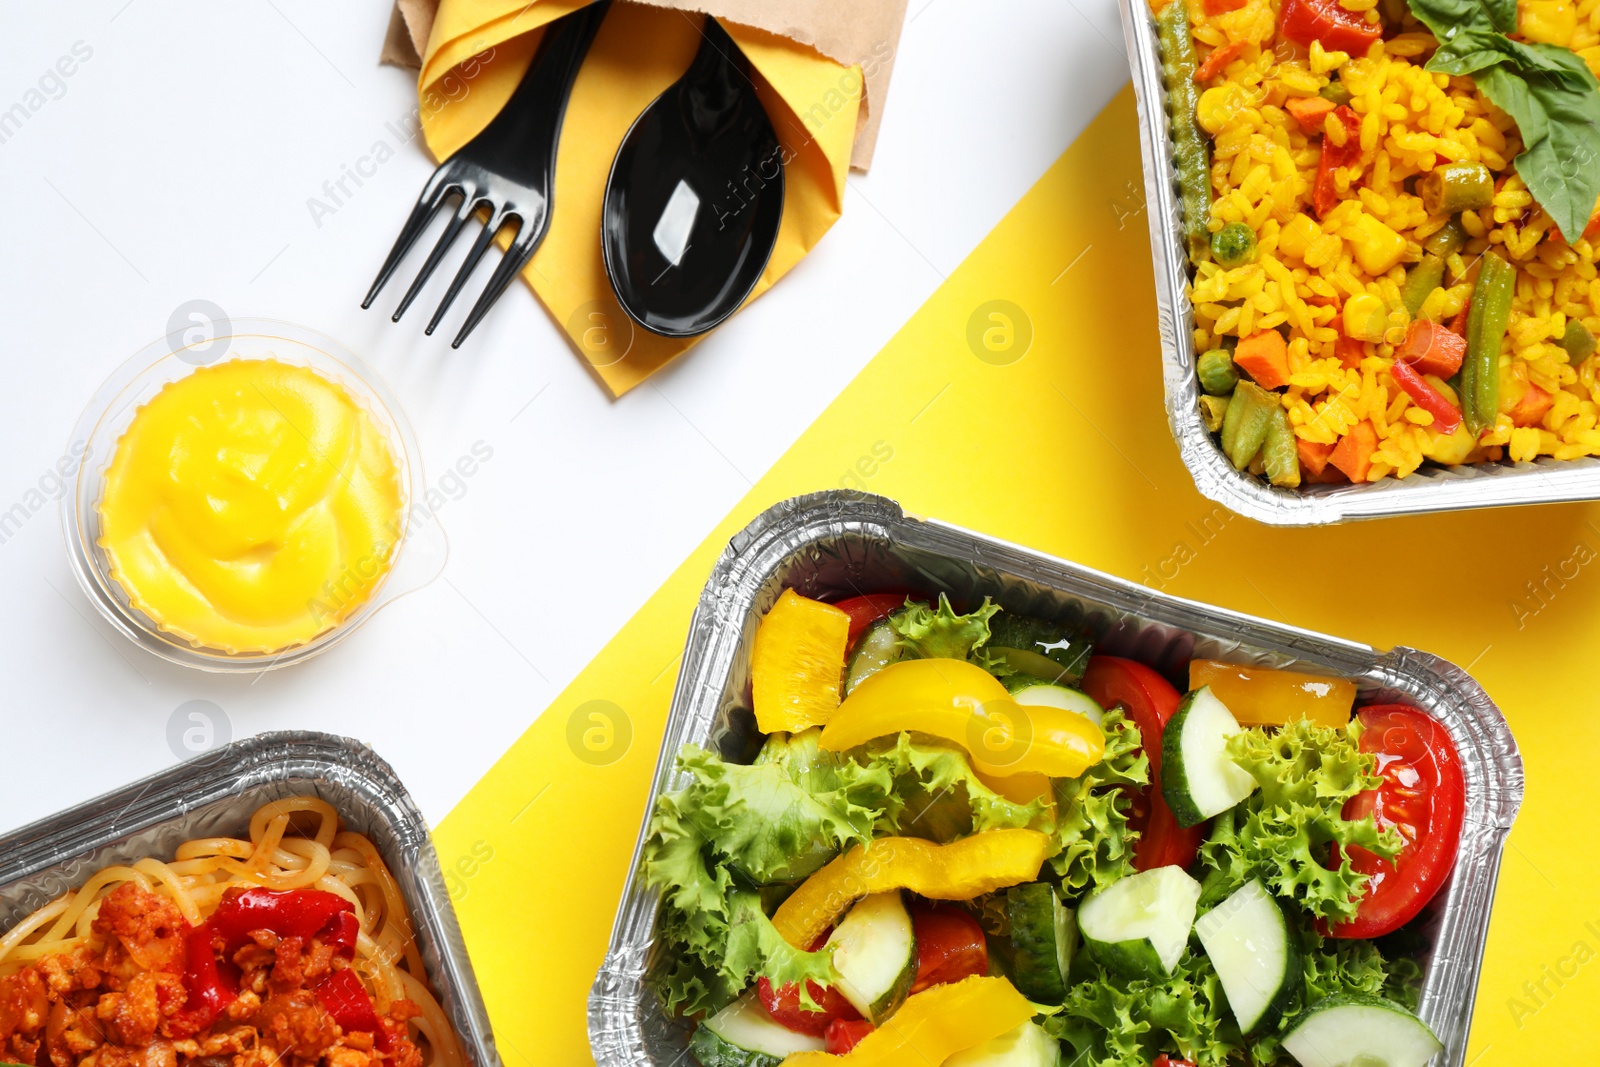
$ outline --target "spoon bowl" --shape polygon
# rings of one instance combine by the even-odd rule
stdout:
[[[623,140],[610,170],[603,204],[602,245],[606,271],[621,307],[646,329],[665,336],[689,337],[711,330],[738,309],[759,280],[774,247],[782,219],[784,195],[784,152],[751,81],[748,61],[714,18],[706,17],[699,49],[687,72],[639,115]]]

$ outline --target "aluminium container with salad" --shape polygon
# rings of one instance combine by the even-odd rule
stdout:
[[[1426,974],[1431,1002],[1421,1013],[1446,1029],[1451,1060],[1461,1057],[1479,944],[1457,941],[1459,897],[1493,885],[1450,886],[1459,847],[1467,870],[1481,858],[1486,755],[1456,747],[1463,736],[1373,677],[1406,675],[1419,664],[1346,678],[1264,666],[1240,644],[1236,663],[1194,655],[1195,640],[1170,639],[1123,615],[1103,645],[1118,653],[1165,648],[1146,657],[1190,687],[1184,695],[1151,665],[1095,647],[1106,625],[1005,609],[956,582],[961,610],[929,585],[825,601],[794,589],[829,595],[796,576],[744,640],[750,712],[732,711],[726,728],[668,754],[641,844],[638,882],[660,900],[643,940],[627,898],[591,1003],[591,1032],[600,1064],[677,1062],[665,1035],[675,1026],[701,1067],[820,1067],[911,1063],[971,1067],[1085,1065],[1361,1064],[1421,1067],[1445,1047],[1417,1008],[1433,945],[1449,938],[1454,1005],[1441,1014],[1440,974]],[[709,694],[694,636],[679,691]],[[1433,692],[1417,702],[1434,708],[1473,698]],[[860,557],[858,548],[827,546],[823,558]],[[746,715],[757,731],[729,743]]]
[[[1165,97],[1168,145],[1151,145],[1147,114],[1147,180],[1176,178],[1176,218],[1170,231],[1151,214],[1159,259],[1164,237],[1172,237],[1176,289],[1186,286],[1191,322],[1163,323],[1181,358],[1192,354],[1187,389],[1168,379],[1169,400],[1194,410],[1227,461],[1210,478],[1246,471],[1259,485],[1326,496],[1328,486],[1412,480],[1449,472],[1600,456],[1600,360],[1594,359],[1600,324],[1600,82],[1600,1],[1581,0],[1152,0],[1159,80],[1144,68],[1142,16],[1124,4],[1142,104],[1148,111],[1155,81]],[[1425,508],[1418,497],[1388,494],[1384,508],[1372,503],[1315,521]],[[1586,488],[1523,485],[1523,497],[1554,499],[1594,494]],[[1439,492],[1432,507],[1470,506],[1469,500]]]

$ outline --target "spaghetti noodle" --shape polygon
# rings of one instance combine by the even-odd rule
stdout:
[[[0,1060],[43,1067],[221,1067],[261,1067],[280,1062],[338,1067],[464,1067],[462,1050],[439,1003],[431,992],[398,886],[369,838],[343,829],[334,807],[315,797],[291,797],[264,805],[250,819],[248,839],[208,838],[184,842],[169,862],[151,858],[101,869],[78,888],[41,907],[0,936]]]

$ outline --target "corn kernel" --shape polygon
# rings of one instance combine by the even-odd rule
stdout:
[[[1365,271],[1374,276],[1383,274],[1399,263],[1406,250],[1406,240],[1380,220],[1370,214],[1362,214],[1344,228],[1343,235],[1351,244],[1355,257]]]
[[[1368,293],[1361,293],[1350,298],[1344,305],[1343,314],[1344,333],[1353,339],[1377,342],[1383,341],[1385,332],[1388,327],[1388,312],[1379,298]]]

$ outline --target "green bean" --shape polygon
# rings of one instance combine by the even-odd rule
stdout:
[[[1199,399],[1202,416],[1208,432],[1217,432],[1222,428],[1226,411],[1230,402],[1229,396],[1202,395]]]
[[[1321,97],[1328,100],[1336,105],[1349,105],[1352,96],[1348,88],[1344,86],[1340,80],[1335,79],[1331,81],[1318,92]]]
[[[1277,397],[1252,382],[1241,380],[1233,394],[1224,418],[1222,433],[1222,448],[1235,469],[1243,470],[1256,457],[1266,438],[1273,409],[1279,406]]]
[[[1212,255],[1219,265],[1227,269],[1237,268],[1254,261],[1257,249],[1257,240],[1253,228],[1242,222],[1233,222],[1226,225],[1211,237],[1210,244]]]
[[[1499,360],[1501,347],[1507,328],[1516,279],[1516,269],[1499,255],[1491,251],[1484,254],[1469,308],[1467,328],[1467,351],[1461,369],[1461,392],[1465,421],[1469,431],[1476,435],[1494,424],[1498,412]]]
[[[1468,239],[1468,235],[1458,216],[1453,216],[1444,226],[1424,240],[1423,245],[1425,252],[1442,257],[1447,257],[1464,247]]]
[[[1219,396],[1230,394],[1239,380],[1238,372],[1229,353],[1223,349],[1214,349],[1201,355],[1197,362],[1197,375],[1202,389],[1207,393]]]
[[[1425,210],[1429,215],[1452,214],[1465,210],[1478,210],[1488,205],[1494,197],[1493,177],[1485,165],[1474,162],[1455,162],[1439,166],[1418,180],[1415,187]]]
[[[1197,63],[1188,14],[1188,0],[1169,0],[1158,15],[1158,40],[1163,63],[1175,166],[1190,260],[1197,264],[1205,258],[1210,248],[1208,223],[1211,194],[1209,142],[1197,119],[1199,88],[1194,79]]]
[[[1267,432],[1262,448],[1262,456],[1268,478],[1272,485],[1291,488],[1300,486],[1301,478],[1295,435],[1289,422],[1287,411],[1279,404],[1274,404],[1268,423]]]
[[[1581,320],[1568,318],[1565,332],[1560,342],[1568,355],[1569,363],[1575,366],[1594,353],[1596,346],[1596,339]]]
[[[1419,262],[1410,268],[1401,290],[1401,300],[1411,318],[1415,319],[1428,296],[1442,284],[1445,270],[1444,260],[1436,255],[1428,254]]]

